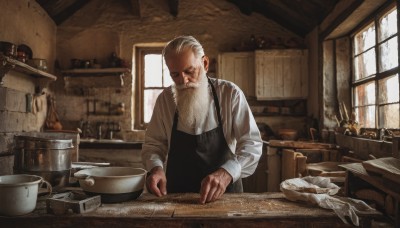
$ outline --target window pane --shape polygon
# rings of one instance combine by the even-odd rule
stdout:
[[[359,86],[355,87],[355,106],[362,106],[369,105],[373,105],[376,103],[375,94],[375,84],[374,82],[370,82],[370,83],[363,84]]]
[[[375,106],[366,106],[362,107],[359,107],[355,108],[356,118],[356,120],[359,124],[359,126],[367,128],[375,128]]]
[[[386,105],[379,107],[379,128],[399,128],[399,105],[398,103],[396,104],[392,104]]]
[[[358,80],[372,75],[376,73],[376,64],[375,53],[375,49],[372,49],[360,55],[355,58],[355,80]]]
[[[145,61],[144,78],[145,87],[162,87],[162,56],[159,54],[146,54],[144,58]]]
[[[399,83],[398,74],[395,75],[384,79],[383,79],[379,81],[379,103],[382,104],[388,103],[399,102]]]
[[[375,27],[374,23],[371,23],[371,24],[357,34],[355,35],[354,39],[355,51],[355,55],[359,54],[372,47],[375,45]]]
[[[163,61],[163,67],[164,83],[164,87],[167,87],[173,84],[173,81],[171,77],[168,69],[165,63],[165,61]]]
[[[391,69],[398,66],[398,48],[397,37],[394,37],[389,40],[379,45],[380,54],[379,63],[379,72],[383,72]]]
[[[387,38],[397,33],[397,23],[396,25],[397,19],[397,11],[395,7],[392,11],[390,11],[379,20],[380,31],[379,36],[379,41],[385,40]]]
[[[156,100],[158,96],[162,91],[162,89],[147,89],[149,90],[144,90],[144,122],[147,123],[150,121],[152,115]]]

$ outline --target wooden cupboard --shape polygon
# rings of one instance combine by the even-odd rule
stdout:
[[[308,51],[304,49],[272,49],[270,50],[257,50],[254,52],[231,52],[221,53],[218,57],[218,76],[219,78],[231,81],[238,85],[243,91],[247,97],[255,97],[259,100],[271,100],[306,99],[308,95]]]
[[[308,51],[301,49],[280,49],[278,50],[259,50],[255,51],[255,93],[258,101],[259,100],[297,99],[307,98],[308,92]]]
[[[218,56],[218,77],[232,82],[239,86],[244,93],[246,97],[255,97],[255,82],[254,63],[254,52],[226,52],[228,53],[223,53]]]

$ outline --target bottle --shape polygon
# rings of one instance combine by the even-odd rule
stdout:
[[[382,128],[380,131],[379,137],[380,135],[380,140],[384,140],[385,132],[385,128]]]

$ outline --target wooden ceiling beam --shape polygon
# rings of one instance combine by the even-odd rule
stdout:
[[[290,14],[284,5],[280,4],[275,1],[253,0],[254,4],[254,11],[262,14],[266,17],[274,21],[289,30],[293,32],[302,37],[306,35],[310,29],[309,26],[309,22],[303,20],[305,19],[297,16],[297,14]]]
[[[137,17],[141,18],[141,10],[142,2],[144,1],[140,0],[130,0],[131,5],[133,14],[135,16],[139,16]]]
[[[170,13],[172,16],[177,17],[178,13],[179,13],[178,8],[179,4],[179,0],[168,0],[168,4]]]
[[[295,27],[300,27],[304,29],[307,29],[316,25],[316,23],[309,15],[304,12],[303,5],[299,4],[299,2],[291,0],[288,1],[284,0],[279,1],[273,0],[264,0],[260,1],[260,0],[257,2],[265,2],[265,4],[267,8],[271,8],[270,11],[278,12],[280,19],[277,20],[285,21],[289,21]]]
[[[53,19],[57,25],[59,25],[71,16],[85,5],[91,1],[92,0],[77,0],[63,10],[57,14],[53,15],[50,15]]]

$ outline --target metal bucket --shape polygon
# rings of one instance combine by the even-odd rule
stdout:
[[[52,184],[53,187],[58,186],[64,186],[68,184],[69,180],[69,175],[71,167],[71,157],[73,146],[72,139],[52,139],[28,136],[18,136],[14,136],[14,173],[23,173],[39,175]]]

